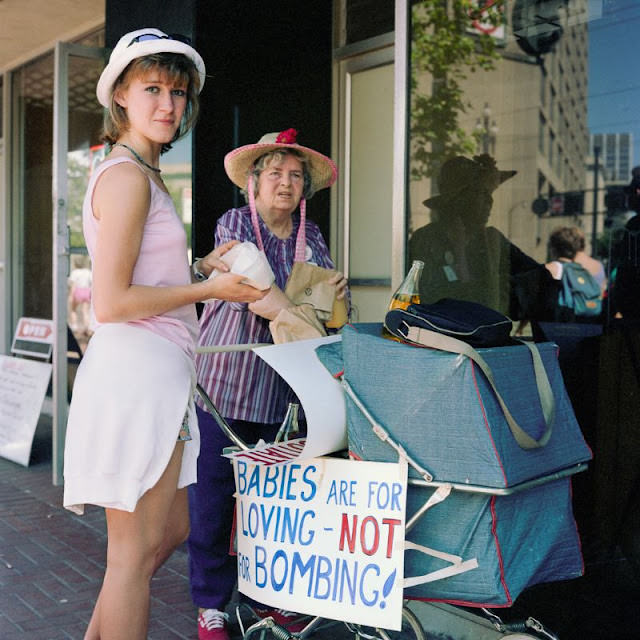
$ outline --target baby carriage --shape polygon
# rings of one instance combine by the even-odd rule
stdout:
[[[396,631],[347,623],[330,631],[336,640],[345,629],[355,638],[400,639],[426,639],[419,602],[434,602],[453,609],[463,606],[467,617],[471,606],[498,637],[521,631],[529,638],[555,638],[553,634],[533,618],[506,623],[492,609],[510,606],[522,590],[536,583],[580,577],[583,569],[575,523],[571,512],[570,475],[584,469],[591,454],[580,434],[555,364],[555,346],[541,345],[541,353],[557,401],[554,433],[544,451],[522,452],[496,425],[500,409],[492,404],[491,391],[463,359],[447,354],[422,350],[380,339],[380,326],[357,325],[343,329],[342,342],[319,347],[318,356],[332,374],[341,374],[347,398],[349,452],[352,459],[397,462],[399,455],[409,466],[402,629]],[[258,619],[246,629],[241,625],[244,639],[269,631],[277,638],[304,638],[332,623],[316,615],[300,633],[292,634],[272,621]],[[484,353],[499,381],[519,366],[511,360],[523,357],[517,346],[506,356],[501,348]],[[532,399],[520,390],[516,394],[504,393],[516,416],[526,415]],[[478,422],[476,413],[481,415],[479,433],[469,433],[469,423]],[[454,388],[453,379],[457,379],[454,403],[443,391]],[[442,406],[451,406],[457,418],[452,420]],[[397,369],[411,374],[394,375]],[[248,446],[233,439],[241,449]]]

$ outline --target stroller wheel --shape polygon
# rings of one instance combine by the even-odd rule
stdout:
[[[402,627],[400,631],[396,631],[378,628],[367,627],[358,625],[356,626],[354,640],[427,640],[425,633],[419,620],[411,610],[404,606],[402,610]]]

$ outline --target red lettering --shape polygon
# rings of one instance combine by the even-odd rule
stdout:
[[[397,519],[386,518],[382,520],[382,524],[388,526],[388,533],[387,542],[386,557],[391,559],[392,553],[394,530],[395,526],[400,525],[401,521]]]
[[[360,533],[360,540],[362,551],[367,555],[373,555],[377,551],[379,544],[379,529],[377,521],[373,516],[367,516],[362,522]],[[366,544],[365,529],[368,522],[372,522],[374,526],[374,535],[373,544],[367,549]]]
[[[349,525],[348,514],[343,513],[342,518],[340,536],[339,549],[340,551],[344,550],[345,537],[346,536],[348,548],[350,553],[354,553],[355,549],[355,536],[357,525],[358,515],[353,515],[353,525],[350,530]]]

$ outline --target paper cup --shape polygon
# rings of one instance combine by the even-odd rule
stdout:
[[[275,279],[275,277],[264,252],[260,251],[254,243],[248,241],[237,244],[228,251],[220,258],[229,268],[231,272],[240,275],[246,276],[242,282],[261,290],[265,290],[271,287]],[[209,278],[215,277],[222,272],[214,270]]]

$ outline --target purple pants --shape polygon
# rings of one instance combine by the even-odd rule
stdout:
[[[235,489],[232,463],[222,456],[223,449],[233,444],[222,431],[211,414],[196,407],[201,439],[197,470],[197,483],[188,487],[190,519],[190,534],[188,540],[191,596],[194,604],[201,608],[213,608],[223,611],[231,599],[237,576],[236,556],[229,555],[234,506],[233,494]],[[262,438],[268,442],[274,440],[280,424],[263,424],[225,418],[226,422],[241,439],[250,444]]]

